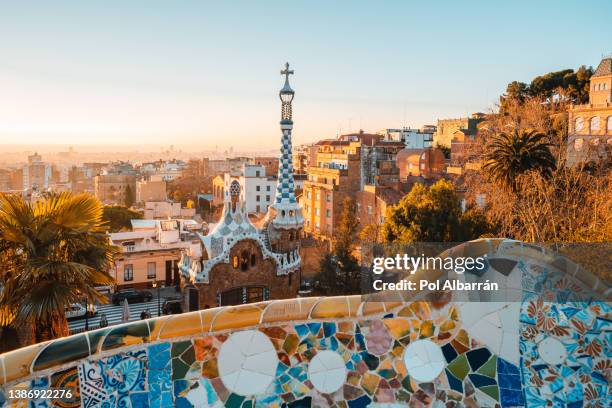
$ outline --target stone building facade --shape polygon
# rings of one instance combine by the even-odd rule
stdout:
[[[456,131],[463,129],[470,131],[476,131],[478,123],[482,122],[485,116],[481,113],[474,113],[471,117],[467,117],[454,119],[442,119],[437,122],[436,132],[433,137],[433,145],[436,146],[450,147]]]
[[[612,150],[612,56],[602,59],[590,81],[589,104],[571,106],[569,110],[568,139],[567,152],[568,166],[587,161],[598,161],[605,157],[609,158]]]

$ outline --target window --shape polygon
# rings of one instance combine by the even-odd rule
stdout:
[[[241,254],[240,262],[240,266],[242,271],[247,271],[249,267],[249,263],[250,257],[248,252],[244,251]]]
[[[327,202],[331,202],[331,195],[332,194],[328,193],[326,195],[326,200]]]
[[[263,296],[264,288],[260,287],[248,287],[247,290],[247,302],[250,303],[255,302],[259,302],[264,300],[264,294]]]
[[[317,191],[315,194],[315,200],[318,201],[320,200],[320,193]]]
[[[306,198],[309,199],[310,199],[310,191],[306,191]]]
[[[133,279],[133,265],[131,264],[125,264],[124,267],[124,281],[132,281]]]
[[[257,256],[255,254],[251,254],[251,267],[257,266],[256,265],[257,261]]]
[[[238,256],[234,256],[232,261],[232,265],[234,269],[237,269],[239,265],[239,261]]]
[[[256,195],[256,201],[259,202],[260,202],[260,195]]]
[[[372,213],[372,206],[368,206],[368,214],[371,215]]]
[[[258,184],[256,187],[256,191],[260,192],[258,191],[260,191],[260,187]]]
[[[584,119],[581,117],[579,117],[575,119],[575,131],[578,132],[582,130],[583,128],[584,123]]]
[[[148,262],[147,265],[147,278],[150,279],[155,279],[156,277],[156,263],[154,262]]]
[[[258,169],[256,172],[256,177],[260,177],[260,172]]]
[[[608,133],[612,133],[612,116],[611,116],[607,118],[607,127]]]
[[[266,191],[270,191],[270,186],[268,186],[270,185],[266,186]]]
[[[319,208],[315,208],[315,216],[319,216],[320,215]]]
[[[329,218],[331,217],[331,210],[327,209],[326,212],[326,217]]]
[[[270,200],[270,195],[266,195],[266,202],[269,202]]]
[[[596,116],[592,118],[590,122],[590,131],[593,132],[598,131],[600,128],[600,118]]]

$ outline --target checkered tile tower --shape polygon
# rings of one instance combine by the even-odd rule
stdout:
[[[285,76],[285,83],[279,94],[282,104],[280,125],[282,133],[278,175],[278,181],[275,199],[271,206],[275,213],[273,217],[272,222],[275,227],[284,229],[293,228],[301,228],[304,222],[300,206],[298,204],[295,195],[295,186],[293,173],[292,152],[292,143],[291,134],[293,125],[292,116],[292,101],[294,97],[294,93],[289,84],[289,76],[295,72],[289,69],[289,63],[285,63],[285,67],[280,74]]]

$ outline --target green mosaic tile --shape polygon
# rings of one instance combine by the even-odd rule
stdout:
[[[479,388],[480,390],[489,396],[497,401],[499,401],[499,390],[498,386],[492,385],[490,386],[486,386]]]
[[[191,341],[180,341],[182,342],[178,342],[172,343],[171,355],[173,358],[179,356],[192,345]]]
[[[465,379],[470,370],[470,368],[466,356],[463,354],[452,361],[447,367],[452,374],[456,377],[461,380]]]
[[[225,407],[228,408],[240,408],[242,403],[245,399],[245,397],[232,393],[229,397],[225,403]]]
[[[496,356],[492,356],[488,361],[477,370],[477,373],[493,378],[495,378],[496,374],[497,366],[497,358]]]

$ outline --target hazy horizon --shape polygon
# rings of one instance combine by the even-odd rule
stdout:
[[[0,21],[0,35],[7,40],[0,43],[0,144],[73,146],[130,145],[150,148],[174,145],[195,149],[269,150],[278,146],[280,106],[277,93],[282,85],[279,69],[288,60],[296,74],[290,79],[296,92],[294,104],[294,145],[302,144],[361,129],[372,133],[390,127],[433,125],[440,118],[464,117],[476,111],[490,111],[511,80],[530,81],[533,77],[551,71],[598,64],[601,56],[610,52],[612,2],[599,0],[586,3],[518,1],[506,4],[481,1],[469,8],[452,1],[433,4],[400,2],[267,2],[263,5],[249,2],[124,2],[86,3],[61,1],[33,6],[11,2],[4,5]]]

